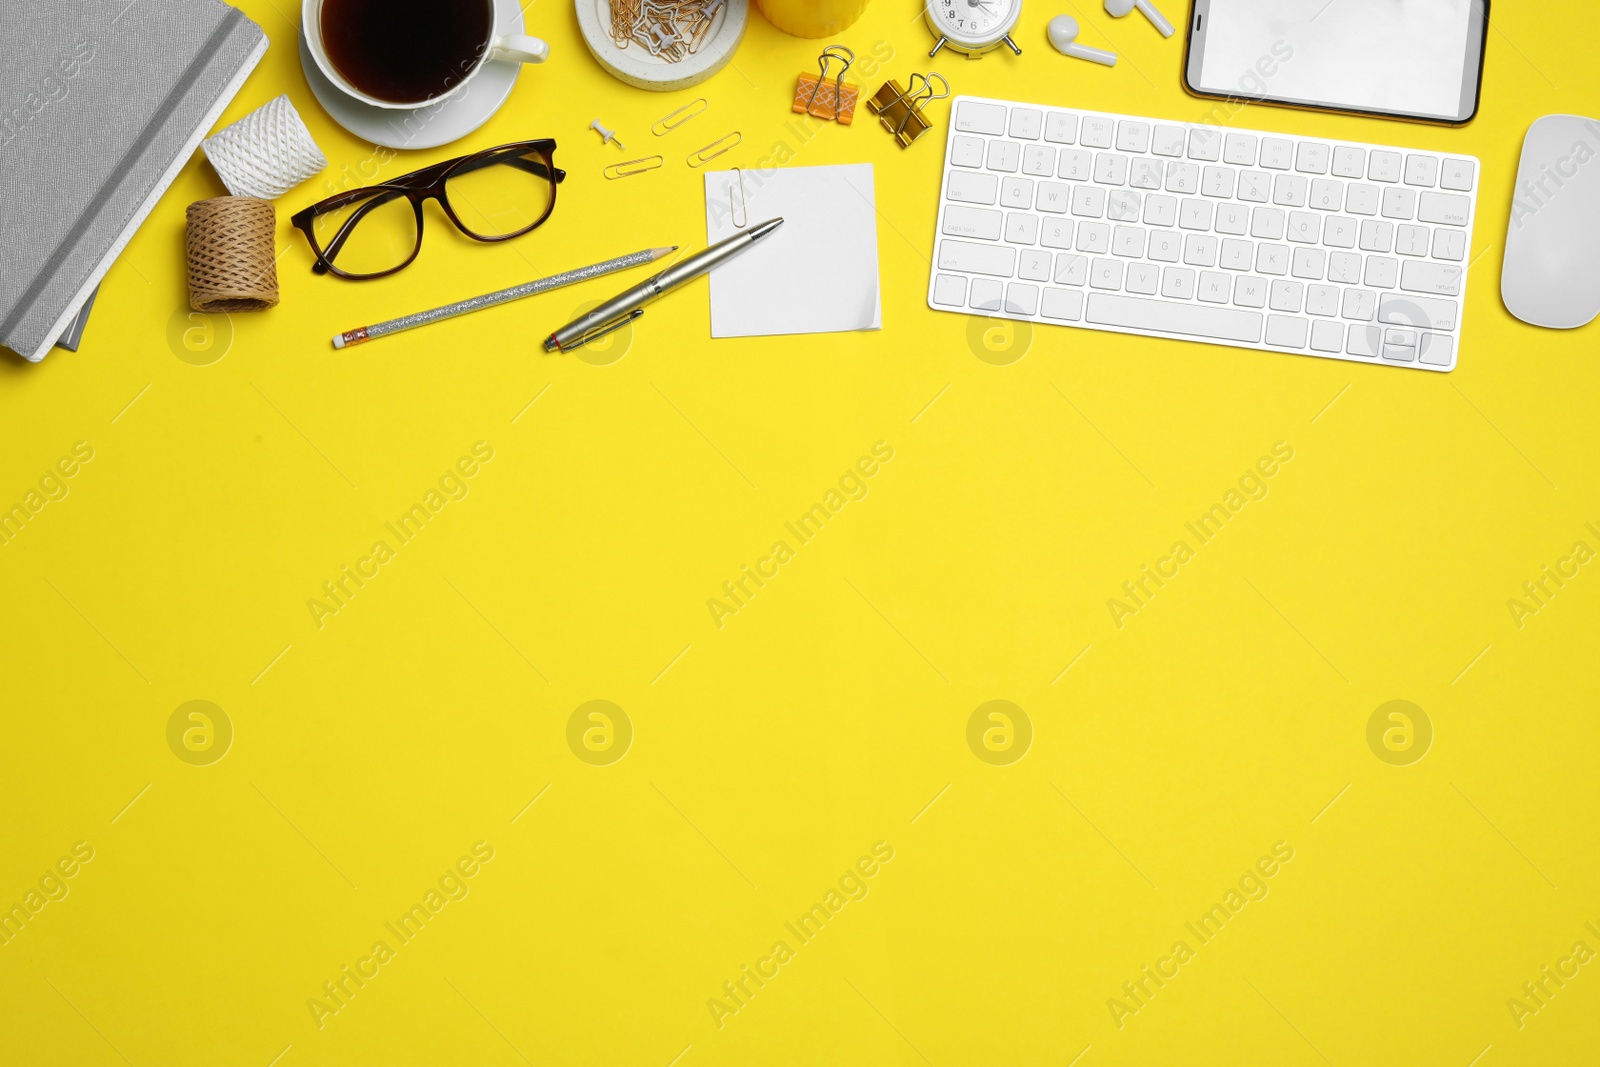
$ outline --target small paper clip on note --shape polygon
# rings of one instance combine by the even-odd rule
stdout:
[[[825,48],[819,57],[819,72],[816,76],[804,71],[799,75],[793,99],[792,112],[807,113],[819,118],[834,120],[845,126],[852,123],[860,88],[844,81],[844,75],[854,61],[854,52],[841,44]],[[827,74],[830,61],[837,61],[842,64],[830,85]]]
[[[930,128],[931,124],[923,115],[923,110],[931,101],[948,97],[950,93],[947,81],[938,72],[930,72],[927,76],[913,73],[908,80],[909,87],[904,90],[894,78],[887,81],[867,104],[868,109],[878,116],[882,127],[891,133],[902,148],[907,147]],[[934,92],[933,79],[938,81],[943,91]]]

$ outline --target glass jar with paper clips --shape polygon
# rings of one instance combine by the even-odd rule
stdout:
[[[868,0],[756,0],[757,5],[772,24],[784,32],[803,38],[821,38],[837,34],[852,25],[865,11]]]

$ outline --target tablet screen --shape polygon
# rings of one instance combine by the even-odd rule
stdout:
[[[1200,92],[1463,122],[1474,112],[1484,10],[1481,0],[1200,0],[1195,6],[1199,28],[1189,27],[1200,48],[1191,48],[1190,85]]]

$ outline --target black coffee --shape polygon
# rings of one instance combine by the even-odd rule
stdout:
[[[476,66],[491,35],[491,0],[325,0],[320,19],[327,57],[351,85],[370,96],[393,103],[422,103],[451,89]]]

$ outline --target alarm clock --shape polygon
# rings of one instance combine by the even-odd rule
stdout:
[[[1020,16],[1022,0],[925,0],[925,20],[938,41],[929,55],[934,56],[946,45],[970,58],[978,58],[1003,43],[1019,56],[1022,52],[1009,35]]]

